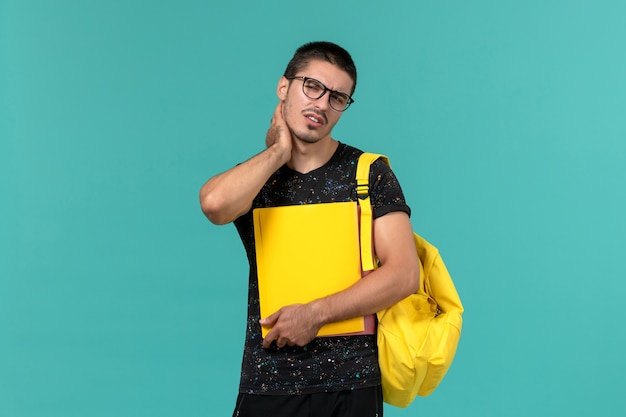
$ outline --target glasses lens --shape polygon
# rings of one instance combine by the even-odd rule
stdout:
[[[314,79],[306,79],[303,84],[303,91],[309,98],[314,99],[318,99],[324,94],[326,89],[322,83]]]
[[[330,100],[330,106],[334,109],[338,111],[343,111],[348,107],[349,103],[349,98],[346,94],[333,92],[335,93],[331,93],[329,100]]]

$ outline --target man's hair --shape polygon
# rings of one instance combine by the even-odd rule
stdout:
[[[355,65],[349,53],[341,47],[331,42],[318,41],[305,44],[298,48],[288,64],[284,73],[285,78],[295,76],[301,70],[308,65],[310,61],[315,60],[325,61],[337,66],[351,77],[354,83],[350,94],[353,94],[356,87],[357,77],[357,73]]]

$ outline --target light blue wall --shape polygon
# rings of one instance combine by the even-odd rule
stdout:
[[[245,255],[232,226],[214,227],[199,212],[197,189],[210,176],[260,151],[275,102],[275,85],[294,49],[308,40],[333,40],[350,50],[360,71],[355,104],[344,116],[334,136],[352,145],[389,155],[413,208],[413,227],[441,248],[466,307],[464,332],[454,365],[438,390],[405,410],[386,408],[387,416],[622,416],[626,411],[624,396],[624,321],[626,206],[626,4],[622,1],[320,1],[309,3],[286,1],[153,1],[3,0],[0,4],[0,417],[158,417],[229,416],[234,402],[243,340],[246,284]]]

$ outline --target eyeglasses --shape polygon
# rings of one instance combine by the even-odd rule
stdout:
[[[332,109],[339,112],[345,111],[354,101],[348,94],[330,89],[321,82],[313,78],[302,76],[285,77],[290,80],[296,79],[300,79],[303,81],[302,88],[304,94],[311,99],[316,100],[324,96],[329,91],[329,104]]]

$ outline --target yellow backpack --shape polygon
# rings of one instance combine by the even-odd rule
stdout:
[[[417,395],[426,396],[433,392],[445,375],[453,361],[461,333],[463,306],[448,271],[437,249],[414,232],[415,243],[420,261],[420,287],[418,291],[390,307],[377,313],[378,323],[377,335],[379,362],[382,378],[383,398],[386,403],[399,407],[407,407]],[[369,173],[371,164],[379,158],[389,164],[388,157],[379,154],[364,153],[359,160],[356,177],[358,201],[361,211],[361,228],[360,239],[363,271],[369,271],[378,267],[372,248],[372,213],[369,192]]]

